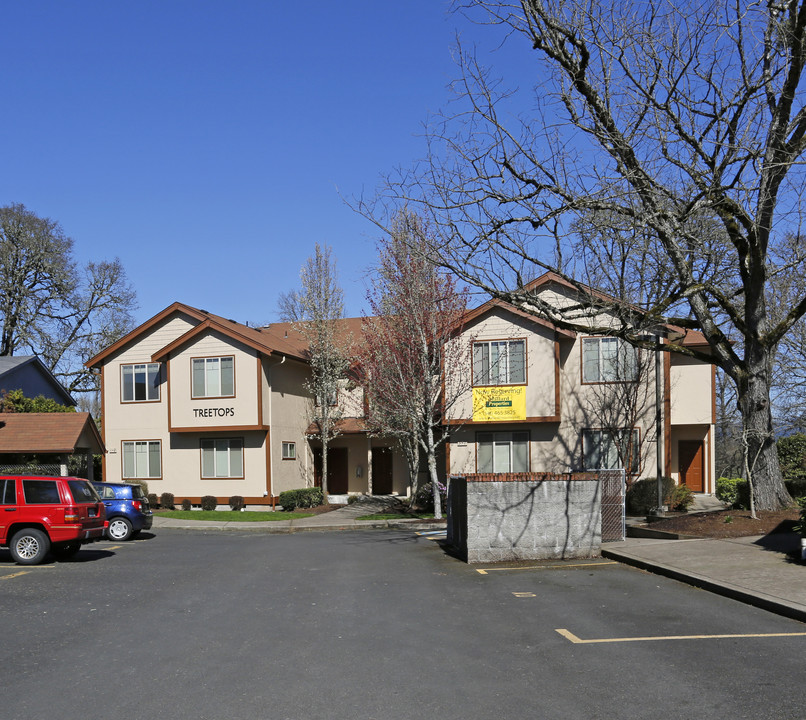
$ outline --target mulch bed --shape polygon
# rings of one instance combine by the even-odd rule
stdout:
[[[683,514],[654,521],[648,526],[655,530],[660,530],[701,537],[726,538],[750,536],[792,531],[799,518],[799,510],[767,511],[756,511],[757,519],[752,518],[749,511],[741,510],[724,510],[712,512]]]

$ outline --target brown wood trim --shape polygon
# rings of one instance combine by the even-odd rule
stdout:
[[[256,357],[257,365],[257,411],[258,425],[263,425],[263,396],[262,375],[263,377],[262,368],[262,357],[259,353]]]
[[[107,456],[108,452],[106,440],[106,418],[107,420],[106,407],[105,378],[105,373],[106,365],[101,365],[100,370],[101,411],[101,431],[102,441],[105,449],[102,455],[102,480],[107,480]]]
[[[707,454],[705,460],[707,464],[703,474],[703,482],[704,480],[703,493],[715,492],[715,482],[713,482],[711,467],[712,469],[712,459],[714,435],[713,437],[714,426],[710,425],[708,430],[707,437]]]
[[[477,421],[462,419],[452,419],[447,421],[447,425],[463,425],[472,426],[497,424],[507,424],[516,425],[528,423],[536,424],[537,423],[558,423],[562,420],[558,414],[553,416],[530,417],[520,420],[505,419],[496,421],[494,420]]]
[[[169,426],[168,430],[172,433],[188,433],[193,432],[201,434],[215,432],[235,432],[264,431],[270,428],[265,425],[241,425],[237,426],[233,425],[228,426],[224,426],[205,426],[177,427]]]
[[[554,344],[555,376],[555,396],[554,400],[555,404],[554,409],[555,410],[554,417],[558,418],[558,422],[561,415],[561,390],[560,385],[561,381],[560,362],[560,344],[558,339],[555,339]]]
[[[265,444],[266,460],[265,464],[266,474],[266,489],[268,493],[268,497],[272,498],[272,506],[274,506],[272,484],[272,462],[271,439],[271,429],[267,427],[266,432]]]
[[[197,309],[178,302],[175,302],[136,328],[89,360],[85,364],[86,367],[92,367],[97,365],[103,360],[111,355],[126,345],[143,332],[152,328],[168,317],[176,312],[181,312],[201,322],[206,316],[203,312]]]
[[[671,357],[668,352],[664,352],[661,358],[663,373],[663,414],[664,436],[664,475],[671,478],[671,460],[672,450],[671,427]]]
[[[167,407],[168,413],[168,426],[170,430],[172,423],[172,386],[170,378],[171,358],[169,354],[165,359],[166,375],[166,390],[168,393]]]
[[[445,469],[446,473],[446,477],[451,475],[451,440],[445,443],[445,459],[446,465]]]
[[[712,364],[711,367],[711,384],[712,406],[712,410],[711,425],[715,424],[717,415],[717,411],[716,407],[717,403],[716,394],[716,366]]]

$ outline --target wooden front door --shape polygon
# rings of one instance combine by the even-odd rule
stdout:
[[[692,492],[704,492],[704,479],[705,475],[704,468],[704,447],[702,441],[680,441],[678,444],[678,465],[681,484],[685,484]]]
[[[328,476],[327,489],[329,494],[346,494],[348,491],[348,452],[347,448],[328,448]],[[316,487],[321,487],[322,483],[322,450],[318,448],[314,450],[314,479]]]
[[[388,447],[374,447],[372,450],[372,493],[376,495],[387,495],[392,493],[393,489],[393,467],[392,460],[393,456],[392,449]]]

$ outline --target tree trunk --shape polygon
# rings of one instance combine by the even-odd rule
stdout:
[[[432,487],[432,491],[434,506],[434,518],[439,520],[442,516],[442,509],[436,459],[436,453],[434,439],[433,426],[428,423],[426,433],[426,448],[427,464]]]
[[[746,455],[746,466],[749,470],[756,510],[778,510],[791,505],[792,500],[783,483],[780,468],[770,406],[770,385],[769,360],[764,353],[759,352],[756,359],[748,363],[749,373],[738,382],[739,408],[742,414],[744,433],[744,451]]]

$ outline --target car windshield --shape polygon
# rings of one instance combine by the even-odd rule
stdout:
[[[100,499],[97,493],[93,487],[88,481],[82,480],[69,480],[68,484],[75,503],[82,504],[97,503]]]

